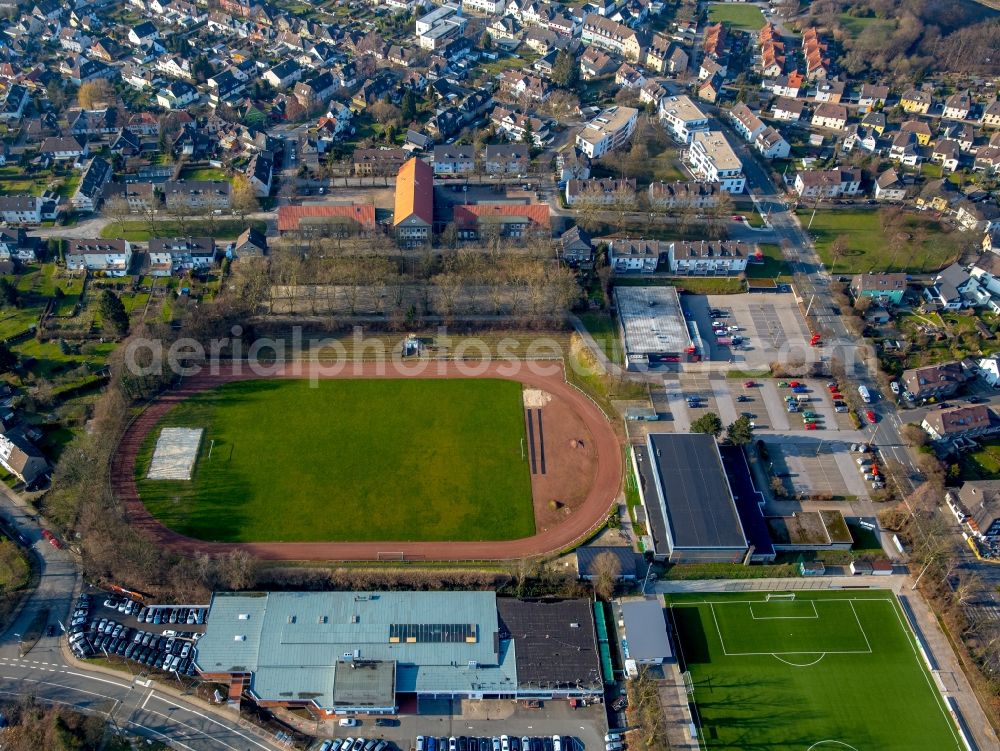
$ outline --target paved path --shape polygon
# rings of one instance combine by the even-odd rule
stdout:
[[[427,367],[415,372],[416,362],[391,362],[341,363],[339,368],[314,362],[289,363],[268,378],[419,378],[493,377],[518,381],[544,390],[567,403],[579,417],[591,435],[598,464],[593,485],[580,507],[562,523],[531,537],[499,542],[397,542],[212,543],[188,538],[166,528],[141,504],[132,470],[144,438],[173,406],[195,393],[227,382],[257,378],[244,362],[239,368],[223,367],[217,375],[206,374],[185,380],[183,387],[160,397],[130,424],[113,459],[111,473],[113,491],[124,501],[131,525],[159,545],[170,547],[186,555],[201,552],[218,555],[240,548],[263,560],[377,560],[391,554],[396,561],[401,555],[407,560],[510,560],[551,553],[573,545],[601,523],[622,487],[623,463],[620,441],[608,419],[591,399],[565,381],[561,363],[545,362],[426,362]]]

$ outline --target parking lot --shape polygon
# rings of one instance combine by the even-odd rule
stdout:
[[[138,665],[184,675],[194,675],[194,647],[204,631],[208,606],[144,605],[132,599],[95,592],[79,596],[70,625],[68,637],[71,648],[78,658],[117,655]]]
[[[855,496],[861,499],[869,499],[870,486],[859,469],[857,459],[861,454],[850,452],[851,443],[835,440],[822,440],[818,438],[765,437],[770,472],[782,481],[788,495],[804,494],[808,496],[831,496],[836,497]]]
[[[795,432],[807,430],[806,423],[812,423],[815,431],[854,431],[854,425],[847,412],[837,412],[827,381],[822,379],[807,379],[795,380],[726,378],[719,374],[705,374],[685,373],[664,378],[663,384],[666,403],[661,399],[653,399],[662,419],[672,423],[674,431],[686,433],[693,421],[710,412],[717,414],[725,426],[744,415],[753,421],[755,431]],[[790,396],[795,402],[795,412],[789,412],[788,400]],[[796,393],[791,383],[795,383],[800,393]]]
[[[749,293],[740,295],[684,295],[681,300],[686,316],[696,321],[712,361],[730,362],[744,369],[761,369],[776,361],[785,362],[792,356],[808,361],[821,351],[809,346],[810,332],[793,295],[789,293]],[[726,329],[724,340],[735,336],[743,340],[737,344],[720,344],[719,339],[713,332],[713,322],[723,324]]]
[[[334,723],[325,723],[317,735],[341,740],[341,751],[345,738],[386,740],[404,751],[417,748],[417,736],[424,737],[424,751],[430,751],[429,738],[434,738],[434,751],[449,751],[449,740],[454,736],[458,748],[460,739],[465,738],[467,751],[472,751],[472,738],[476,741],[475,751],[493,751],[493,738],[499,743],[502,737],[517,738],[517,751],[523,751],[523,738],[529,738],[529,751],[555,751],[553,736],[560,736],[560,751],[605,751],[604,735],[608,729],[604,705],[571,708],[566,701],[541,701],[538,707],[528,708],[516,702],[505,700],[443,700],[421,701],[417,715],[400,715],[399,720],[389,720],[390,725],[379,725],[375,718],[358,718],[358,726],[344,727]],[[508,741],[509,751],[514,751],[514,743]]]

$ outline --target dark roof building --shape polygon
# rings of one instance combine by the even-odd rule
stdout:
[[[748,551],[748,544],[717,443],[711,435],[651,433],[647,435],[646,445],[633,450],[642,501],[649,523],[654,555],[657,559],[673,562],[742,562]]]
[[[593,612],[590,602],[582,599],[564,600],[521,600],[510,598],[497,598],[501,642],[511,640],[514,645],[518,690],[527,693],[538,691],[581,691],[586,693],[599,692],[603,686]]]
[[[636,580],[639,574],[636,555],[631,547],[621,546],[603,546],[585,545],[575,551],[580,579],[591,580],[596,576],[595,563],[599,556],[610,555],[616,559],[619,571],[618,580],[632,581]]]

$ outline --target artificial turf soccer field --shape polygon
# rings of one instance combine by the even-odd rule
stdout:
[[[667,606],[680,643],[682,661],[691,675],[702,732],[702,746],[707,749],[790,751],[914,751],[918,750],[951,751],[963,748],[937,688],[916,650],[916,641],[896,601],[889,592],[867,591],[796,592],[794,600],[765,600],[766,592],[723,594],[667,595]]]
[[[171,410],[145,440],[136,462],[135,475],[140,496],[149,511],[170,529],[196,539],[227,542],[493,540],[513,539],[533,535],[535,528],[529,467],[522,455],[525,423],[520,384],[505,379],[332,379],[312,384],[303,380],[255,380],[235,382],[197,394]],[[203,427],[205,431],[192,481],[146,480],[146,473],[161,427]]]

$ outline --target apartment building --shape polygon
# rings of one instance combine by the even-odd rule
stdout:
[[[737,195],[744,191],[746,180],[743,174],[741,161],[721,131],[696,132],[690,147],[687,152],[687,161],[696,175],[710,182],[718,183],[721,190]]]
[[[67,270],[78,271],[82,270],[103,272],[110,276],[121,277],[127,274],[132,255],[131,245],[128,241],[119,239],[98,240],[90,239],[69,239],[65,256]]]
[[[675,96],[666,97],[660,101],[659,110],[659,116],[669,133],[678,141],[690,145],[695,132],[708,130],[708,116],[686,95]]]
[[[633,107],[613,106],[603,111],[587,124],[576,136],[576,147],[591,159],[599,158],[625,144],[634,131],[639,111]]]

